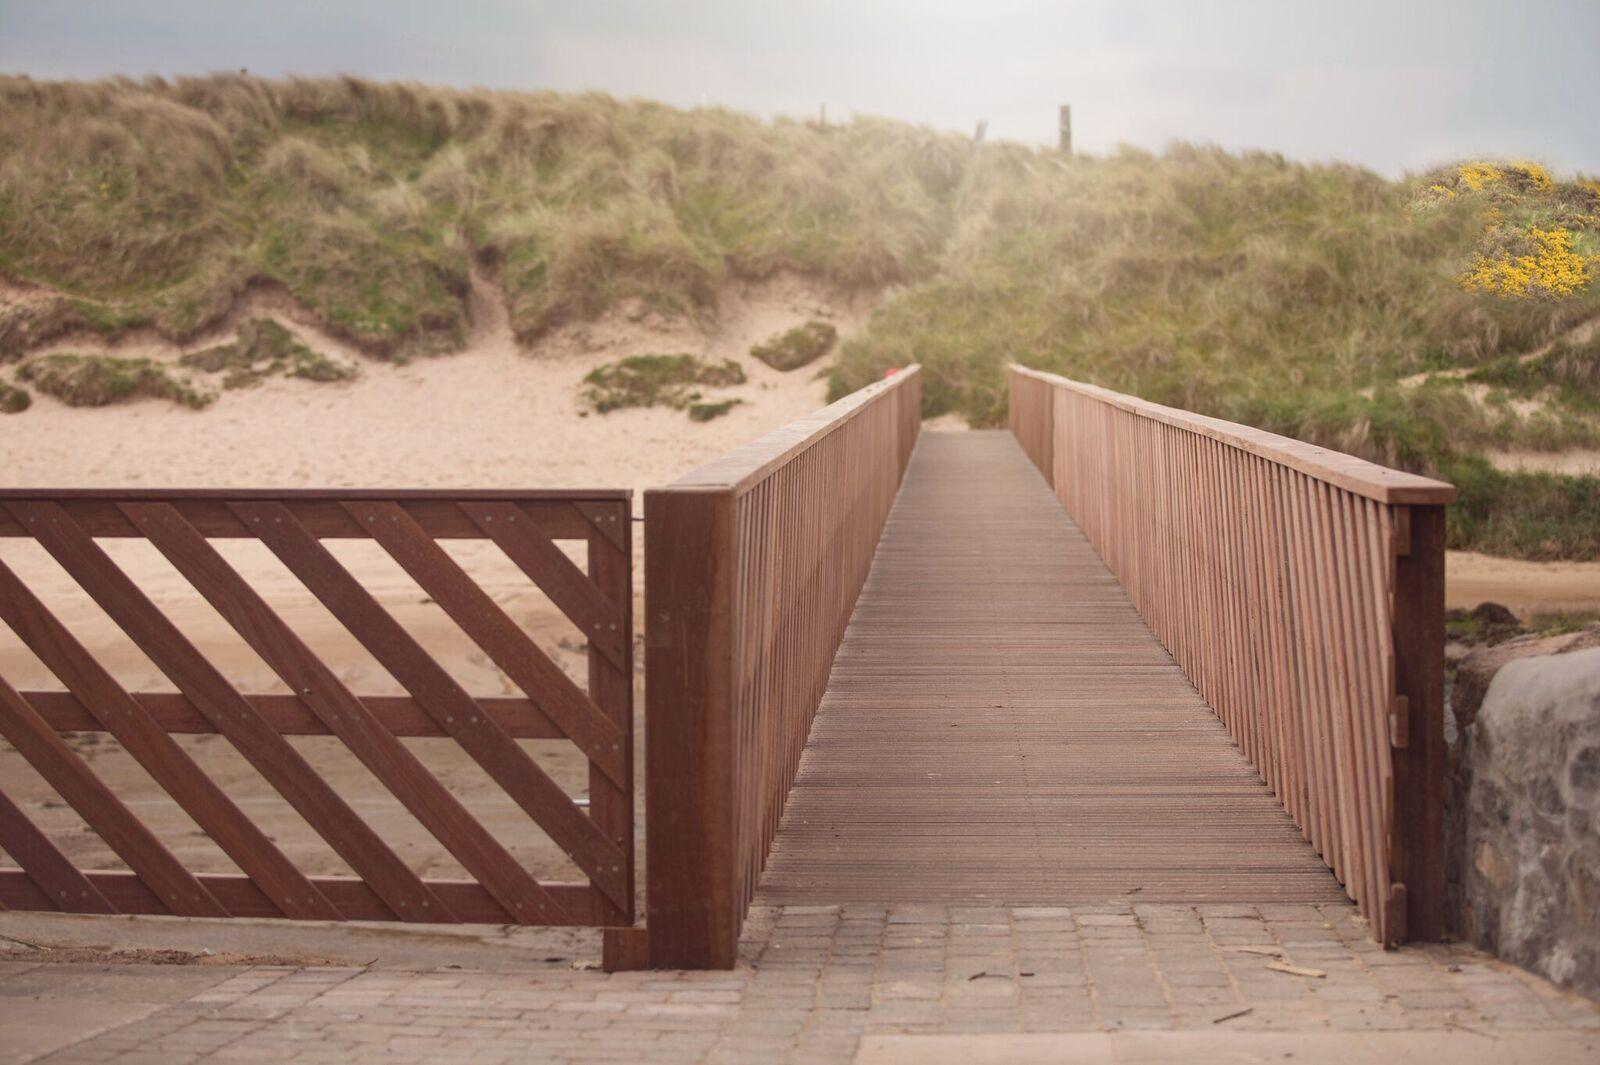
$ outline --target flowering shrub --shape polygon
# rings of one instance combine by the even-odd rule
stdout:
[[[1412,197],[1412,213],[1440,208],[1451,202],[1475,203],[1484,228],[1471,266],[1458,276],[1459,285],[1470,291],[1517,299],[1570,296],[1587,288],[1600,262],[1600,236],[1600,181],[1584,177],[1565,185],[1556,182],[1543,165],[1528,160],[1501,164],[1472,160],[1424,177]]]
[[[1457,175],[1460,183],[1470,190],[1479,191],[1500,180],[1502,175],[1500,170],[1494,166],[1486,163],[1466,163],[1457,167]]]
[[[1546,229],[1533,226],[1521,237],[1526,250],[1520,255],[1505,250],[1493,257],[1479,254],[1473,268],[1459,279],[1465,289],[1516,297],[1541,295],[1564,296],[1577,292],[1589,282],[1592,259],[1573,253],[1573,233],[1562,228]]]

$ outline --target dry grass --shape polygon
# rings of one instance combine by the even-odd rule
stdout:
[[[930,274],[944,237],[944,216],[967,156],[961,139],[870,119],[823,131],[795,121],[770,123],[713,108],[687,111],[593,95],[467,91],[341,79],[272,81],[224,75],[195,79],[53,83],[0,77],[0,275],[50,286],[70,296],[60,328],[87,327],[112,335],[146,323],[177,339],[213,327],[249,283],[279,283],[341,335],[375,354],[395,357],[459,347],[464,333],[468,267],[473,255],[500,262],[515,332],[525,342],[565,320],[594,316],[625,297],[677,314],[709,310],[722,280],[796,270],[846,286],[882,286]]]
[[[1537,166],[1471,164],[1395,182],[1351,166],[1294,164],[1274,155],[1186,146],[1077,159],[866,118],[833,127],[586,95],[466,91],[345,79],[210,78],[58,84],[0,77],[0,276],[55,293],[0,310],[0,362],[79,328],[114,336],[143,325],[180,340],[216,326],[249,285],[282,285],[332,332],[389,359],[459,348],[466,332],[467,273],[475,258],[497,268],[520,341],[629,301],[672,315],[709,315],[726,281],[792,271],[843,288],[887,292],[867,329],[840,351],[832,388],[847,392],[913,359],[926,365],[927,414],[957,411],[981,426],[1004,420],[1003,367],[1012,359],[1460,481],[1465,495],[1451,526],[1455,545],[1543,557],[1592,557],[1600,480],[1496,473],[1480,458],[1488,448],[1560,449],[1600,440],[1593,353],[1573,339],[1528,368],[1516,360],[1600,317],[1600,286],[1587,283],[1600,242],[1600,183],[1553,182]],[[1515,298],[1466,283],[1488,261],[1501,279],[1534,230],[1572,234]],[[1408,388],[1405,378],[1440,369],[1466,372]]]

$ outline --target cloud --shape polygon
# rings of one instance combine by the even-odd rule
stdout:
[[[1561,165],[1600,170],[1600,130],[1586,104],[1600,95],[1600,69],[1591,52],[1600,35],[1600,6],[1589,0],[1526,0],[1511,18],[1504,4],[1477,0],[1347,0],[1339,4],[1298,0],[739,0],[577,2],[492,0],[457,6],[430,0],[286,0],[219,4],[212,0],[130,0],[55,4],[0,0],[0,69],[73,77],[248,68],[257,73],[339,73],[511,88],[596,89],[690,105],[705,101],[765,114],[876,113],[963,131],[988,118],[991,135],[1044,143],[1054,139],[1056,106],[1071,101],[1079,147],[1102,152],[1122,141],[1157,149],[1174,138],[1277,150],[1298,158],[1347,159],[1390,172],[1468,153],[1530,154]]]

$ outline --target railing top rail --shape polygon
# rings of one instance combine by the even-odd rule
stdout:
[[[0,488],[0,501],[43,500],[77,500],[127,502],[147,502],[193,500],[231,502],[254,501],[352,501],[371,500],[394,501],[451,501],[476,502],[547,501],[557,502],[614,501],[632,498],[632,489],[466,489],[444,488],[191,488],[75,488],[26,487],[22,488]]]
[[[1447,482],[1388,468],[1350,455],[1236,423],[1159,404],[1058,375],[1011,364],[1013,372],[1071,390],[1117,408],[1225,443],[1354,493],[1388,504],[1446,504],[1455,500],[1456,488]]]
[[[769,473],[851,420],[880,396],[906,385],[920,374],[922,366],[913,363],[885,379],[864,387],[809,415],[804,416],[689,472],[668,486],[668,490],[730,491],[741,494],[761,481]]]

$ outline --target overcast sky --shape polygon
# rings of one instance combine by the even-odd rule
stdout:
[[[240,69],[266,75],[354,73],[379,78],[512,88],[596,89],[690,105],[708,101],[762,114],[876,113],[966,132],[985,117],[992,136],[1053,143],[1058,103],[1073,104],[1077,146],[1098,153],[1124,142],[1156,149],[1174,139],[1273,149],[1301,159],[1349,159],[1392,174],[1470,155],[1532,156],[1565,170],[1600,171],[1600,0],[865,0],[589,0],[0,0],[0,71],[55,78]]]

